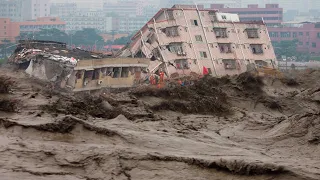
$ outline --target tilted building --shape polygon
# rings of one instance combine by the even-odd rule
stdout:
[[[171,8],[162,9],[133,37],[130,45],[119,53],[119,56],[147,57],[159,63],[153,67],[149,67],[151,73],[161,69],[165,71],[169,77],[174,77],[188,75],[195,73],[202,74],[206,71],[215,76],[220,76],[238,74],[244,72],[249,68],[258,66],[275,67],[275,62],[276,58],[268,33],[266,25],[262,22],[240,22],[238,15],[234,14],[222,13],[209,9],[200,9],[195,6],[181,5],[176,5]]]

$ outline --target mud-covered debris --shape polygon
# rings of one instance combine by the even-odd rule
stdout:
[[[8,93],[10,92],[13,85],[14,85],[14,81],[7,77],[1,76],[0,79],[0,93]]]
[[[116,118],[119,114],[120,116],[120,111],[106,107],[105,100],[98,96],[94,96],[86,95],[84,96],[79,96],[75,98],[68,98],[64,97],[51,104],[43,106],[42,108],[46,111],[50,112],[51,113],[56,113],[69,114],[77,116],[81,116],[81,118],[87,118],[89,115],[93,117],[104,118],[109,119]]]
[[[264,106],[270,109],[275,110],[279,110],[277,111],[282,112],[283,110],[280,102],[273,98],[264,96],[260,98],[259,98],[258,102],[262,103]]]
[[[212,114],[221,115],[230,113],[230,109],[229,105],[227,101],[227,95],[221,90],[220,86],[227,83],[229,79],[221,79],[208,76],[197,81],[192,85],[183,87],[179,86],[173,87],[169,87],[158,89],[154,87],[141,87],[134,90],[130,93],[138,97],[145,96],[150,96],[161,97],[168,100],[154,106],[150,109],[157,110],[167,110],[178,111],[184,113],[197,113]]]
[[[0,111],[7,112],[15,112],[17,110],[18,106],[19,102],[18,104],[18,100],[4,99],[0,99]]]
[[[236,77],[236,83],[242,86],[243,90],[245,90],[254,93],[260,93],[262,92],[262,88],[261,88],[264,84],[262,79],[263,78],[257,75],[251,74],[253,73],[246,72],[241,74]]]
[[[282,83],[288,86],[298,86],[299,84],[295,78],[291,78],[285,77],[280,79]]]

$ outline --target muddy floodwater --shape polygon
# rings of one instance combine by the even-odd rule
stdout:
[[[148,86],[144,86],[122,92],[112,93],[108,91],[96,93],[81,93],[75,94],[61,90],[53,90],[49,84],[28,77],[24,72],[8,68],[1,68],[0,74],[0,180],[7,180],[165,180],[297,180],[320,180],[320,71],[292,72],[282,78],[266,77],[257,77],[247,73],[232,77],[216,78],[204,78],[189,86],[158,89]]]

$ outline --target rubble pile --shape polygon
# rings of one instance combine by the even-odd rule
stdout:
[[[148,96],[160,97],[166,99],[160,103],[150,108],[158,111],[161,110],[166,110],[179,111],[185,113],[200,113],[222,115],[220,116],[230,113],[230,108],[227,99],[226,95],[221,88],[224,79],[221,80],[217,78],[206,76],[205,78],[195,81],[193,85],[181,87],[179,86],[169,87],[161,89],[158,89],[154,87],[143,87],[136,89],[131,92],[134,95],[139,97]]]
[[[9,93],[14,83],[14,81],[13,81],[9,78],[5,76],[0,76],[0,93]]]
[[[50,113],[54,115],[61,114],[69,115],[73,115],[82,119],[87,119],[88,117],[89,116],[99,118],[111,119],[116,118],[119,114],[120,116],[120,110],[117,110],[109,108],[104,105],[108,102],[99,96],[93,96],[85,94],[82,94],[75,97],[66,96],[68,97],[61,97],[56,101],[50,104],[45,105],[41,108],[45,111]]]

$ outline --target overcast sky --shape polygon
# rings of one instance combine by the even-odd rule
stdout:
[[[297,9],[301,11],[307,11],[310,9],[320,9],[320,0],[240,0],[243,8],[247,6],[247,4],[258,4],[263,7],[265,3],[279,3],[281,8],[282,6],[285,10],[292,9]],[[80,6],[85,7],[93,7],[97,8],[102,6],[101,5],[105,2],[111,2],[109,3],[117,2],[117,0],[51,0],[51,2],[57,2],[61,3],[70,2],[75,2],[79,3]],[[203,3],[229,3],[233,1],[240,1],[238,0],[192,0],[198,4]],[[147,3],[158,5],[161,2],[162,5],[167,3],[164,2],[169,1],[169,0],[141,0],[146,2]],[[172,1],[180,2],[187,1],[191,1],[189,0],[170,0]],[[118,0],[121,1],[142,1],[140,0]]]

